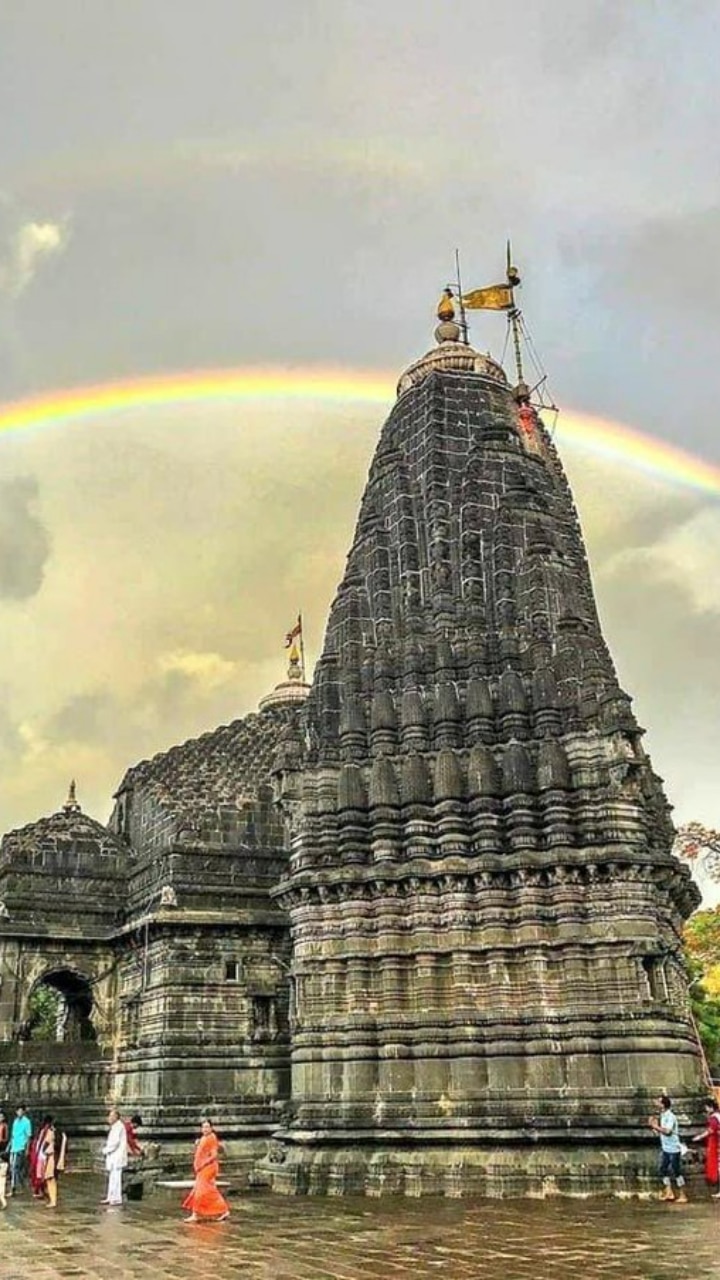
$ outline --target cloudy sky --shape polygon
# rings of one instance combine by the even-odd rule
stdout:
[[[720,464],[720,182],[717,155],[720,12],[714,0],[535,0],[453,0],[303,0],[258,7],[226,0],[179,4],[166,0],[7,0],[0,13],[0,399],[6,401],[66,387],[163,372],[263,364],[398,372],[430,344],[434,304],[460,246],[468,284],[486,284],[500,272],[508,233],[524,275],[523,307],[562,405],[626,423]],[[252,708],[282,674],[282,636],[301,604],[313,653],[352,533],[355,511],[383,411],[349,402],[336,408],[301,403],[144,409],[0,435],[0,827],[5,830],[57,807],[73,774],[85,807],[103,819],[125,765]],[[720,825],[720,499],[593,459],[564,437],[561,416],[557,435],[581,508],[606,633],[679,817]],[[472,329],[476,344],[500,353],[503,319],[482,315]]]

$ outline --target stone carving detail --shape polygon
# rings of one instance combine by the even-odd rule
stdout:
[[[290,679],[250,714],[134,766],[122,779],[108,829],[83,814],[73,787],[61,811],[5,837],[0,848],[1,1093],[59,1113],[74,1131],[96,1132],[109,1095],[186,1144],[208,1099],[225,1138],[255,1144],[276,1185],[287,1190],[478,1190],[506,1185],[493,1168],[512,1169],[515,1186],[530,1164],[569,1189],[622,1184],[622,1166],[635,1168],[638,1127],[658,1086],[693,1095],[701,1082],[677,935],[698,897],[686,871],[672,857],[669,809],[600,631],[578,518],[553,442],[533,410],[516,404],[500,366],[458,340],[458,326],[445,319],[437,329],[439,346],[407,369],[373,461],[344,578],[332,608],[311,694]],[[76,1025],[97,1041],[47,1048],[34,1042],[29,991],[46,976],[82,1010]],[[291,1033],[293,1097],[288,1099]]]
[[[295,1089],[286,1164],[340,1185],[348,1160],[369,1172],[375,1153],[393,1146],[386,1133],[411,1133],[416,1168],[428,1172],[453,1155],[438,1152],[438,1124],[462,1130],[463,1143],[523,1143],[531,1114],[536,1145],[550,1132],[587,1146],[588,1107],[599,1146],[622,1143],[637,1126],[638,1097],[671,1071],[676,1093],[699,1082],[697,1052],[676,969],[648,995],[631,950],[639,938],[672,934],[697,899],[687,873],[672,857],[667,804],[647,757],[636,748],[640,736],[600,631],[577,515],[554,447],[535,411],[519,412],[508,389],[458,343],[443,340],[436,358],[424,357],[401,378],[399,399],[383,430],[307,708],[310,733],[301,771],[303,817],[277,897],[289,913],[294,967],[304,998],[292,1047]],[[346,761],[335,793],[339,814],[312,799],[339,758]]]
[[[274,778],[287,806],[297,808],[293,768],[298,762],[296,707],[287,702],[223,727],[132,768],[122,782],[109,830],[82,812],[73,791],[59,812],[4,837],[0,851],[0,894],[8,912],[0,916],[0,955],[4,976],[0,998],[0,1090],[5,1097],[28,1097],[36,1113],[53,1110],[78,1138],[100,1131],[108,1096],[119,1098],[128,1111],[139,1109],[150,1132],[161,1116],[185,1147],[196,1129],[199,1108],[207,1104],[207,1046],[212,1046],[212,1109],[224,1136],[256,1143],[259,1151],[279,1121],[275,1100],[287,1094],[289,1042],[289,963],[286,920],[268,896],[287,863],[281,818],[273,802]],[[39,1029],[32,994],[41,984],[57,1004],[56,1021]]]

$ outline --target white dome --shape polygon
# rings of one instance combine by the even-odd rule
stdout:
[[[455,340],[446,340],[441,342],[406,369],[400,378],[397,389],[398,397],[436,371],[451,371],[479,375],[503,386],[508,385],[506,376],[501,366],[489,356],[480,353],[465,343]]]

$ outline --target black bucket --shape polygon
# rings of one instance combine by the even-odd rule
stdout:
[[[144,1188],[144,1184],[142,1180],[138,1180],[129,1183],[126,1189],[126,1197],[128,1201],[141,1201],[143,1198]]]

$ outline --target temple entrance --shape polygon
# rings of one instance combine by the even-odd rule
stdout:
[[[92,1021],[93,999],[90,984],[84,977],[70,970],[61,970],[45,975],[34,987],[28,1001],[28,1017],[22,1039],[60,1043],[95,1042],[96,1031]]]

